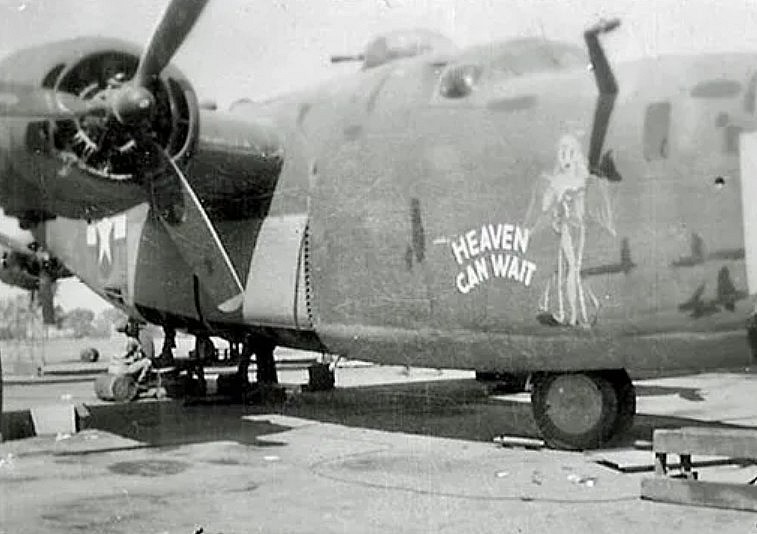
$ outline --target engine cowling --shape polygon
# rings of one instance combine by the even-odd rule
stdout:
[[[0,161],[4,174],[0,191],[14,216],[43,219],[58,215],[76,218],[97,219],[148,200],[142,178],[154,162],[149,160],[139,146],[140,139],[135,139],[135,129],[114,127],[112,118],[99,113],[60,120],[7,120],[2,126],[5,134],[0,139]],[[70,40],[25,50],[9,56],[0,65],[0,82],[44,88],[74,95],[89,105],[96,105],[133,76],[139,61],[140,47],[120,40],[96,38]],[[169,66],[152,83],[150,89],[155,98],[155,108],[148,127],[142,130],[179,165],[190,155],[197,136],[198,108],[196,96],[188,80],[174,67]]]
[[[174,180],[154,179],[161,170],[161,160],[143,147],[162,151],[180,167],[187,167],[186,179],[213,215],[222,218],[237,218],[254,214],[256,200],[271,193],[283,163],[282,142],[274,125],[260,121],[254,122],[220,112],[204,111],[201,117],[195,93],[186,77],[169,65],[148,87],[154,101],[152,113],[141,125],[124,125],[110,114],[94,113],[62,120],[8,121],[0,127],[9,133],[4,139],[0,135],[0,163],[4,176],[0,183],[0,195],[7,214],[17,216],[26,227],[56,215],[92,220],[107,216],[145,201],[163,205],[179,199]],[[139,62],[139,47],[122,41],[96,38],[66,41],[19,52],[0,63],[0,82],[33,86],[73,95],[92,107],[111,105],[117,91],[134,76]]]
[[[0,200],[6,213],[18,216],[26,227],[57,215],[92,221],[146,202],[189,267],[220,310],[229,314],[242,306],[243,284],[214,225],[214,219],[254,216],[262,203],[248,200],[251,195],[271,195],[283,163],[283,149],[274,126],[221,115],[213,116],[200,134],[198,104],[189,82],[169,63],[203,11],[207,0],[171,0],[143,51],[123,42],[105,39],[73,40],[21,52],[0,64],[0,117],[7,119],[0,127]],[[244,201],[227,210],[224,205],[239,197]],[[191,156],[195,167],[187,165]]]

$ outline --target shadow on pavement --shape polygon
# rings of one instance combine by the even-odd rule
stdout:
[[[255,414],[278,414],[353,427],[475,441],[490,442],[495,436],[506,435],[537,438],[541,437],[532,417],[530,403],[488,398],[485,386],[472,380],[451,380],[342,388],[328,392],[292,394],[285,403],[249,406],[219,402],[185,405],[181,402],[140,402],[89,407],[92,415],[88,426],[157,446],[228,440],[258,446],[268,446],[277,444],[259,437],[285,431],[288,427],[263,421],[243,420],[241,416]],[[651,440],[654,429],[688,426],[743,428],[738,426],[678,417],[638,415],[631,431],[618,442],[617,446],[627,446],[640,439]],[[699,400],[694,389],[644,386],[640,388],[640,395],[678,394],[693,401]]]
[[[491,441],[495,436],[504,435],[535,438],[542,437],[534,421],[529,403],[490,398],[486,394],[486,387],[472,380],[418,383],[387,386],[349,388],[318,395],[303,395],[296,404],[284,407],[283,414],[350,426],[477,441]],[[745,427],[687,418],[649,415],[638,415],[632,429],[615,444],[619,447],[631,446],[636,440],[651,440],[655,429],[688,426],[734,428]],[[703,400],[696,388],[670,388],[654,386],[641,386],[639,395],[660,395],[677,394],[686,400],[697,401]]]
[[[289,427],[262,421],[253,421],[243,420],[242,416],[255,412],[247,407],[233,404],[219,405],[186,406],[182,401],[168,401],[164,402],[134,402],[126,404],[113,404],[92,406],[88,407],[90,414],[86,428],[106,431],[153,446],[169,446],[218,441],[235,441],[239,443],[256,446],[270,446],[281,445],[274,441],[258,439],[262,436],[287,431]]]

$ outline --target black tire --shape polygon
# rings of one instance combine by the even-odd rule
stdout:
[[[129,375],[120,375],[115,378],[112,384],[112,389],[113,399],[117,402],[129,402],[136,398],[138,394],[138,387],[134,378]]]
[[[83,362],[93,363],[99,361],[99,354],[98,350],[92,347],[88,347],[81,350],[80,355],[80,360]]]
[[[618,418],[619,400],[613,384],[600,372],[580,372],[576,373],[545,373],[534,378],[532,396],[532,407],[535,421],[549,447],[571,450],[578,450],[598,448],[608,443],[615,433],[616,422]],[[583,406],[565,405],[553,397],[561,397],[567,389],[567,394],[563,400],[568,403],[571,392],[586,397],[591,406]]]
[[[616,392],[616,396],[618,400],[618,411],[613,431],[612,441],[621,437],[629,431],[633,425],[636,412],[636,393],[635,388],[630,378],[625,370],[617,370],[605,372],[605,377],[609,380]]]

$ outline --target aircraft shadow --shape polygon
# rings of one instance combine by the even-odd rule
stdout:
[[[217,441],[233,441],[243,444],[264,447],[284,445],[275,441],[260,439],[260,437],[285,431],[291,428],[264,421],[253,421],[243,420],[242,416],[255,413],[248,407],[237,404],[188,405],[179,400],[160,402],[134,402],[126,404],[113,404],[89,406],[90,416],[85,427],[108,432],[141,442],[149,446],[162,447]]]
[[[261,437],[289,430],[286,426],[260,421],[243,420],[241,416],[256,414],[278,414],[353,427],[475,441],[491,442],[494,437],[504,435],[538,438],[540,434],[532,417],[530,403],[488,397],[486,386],[471,379],[338,388],[332,391],[292,395],[285,403],[246,406],[222,401],[190,405],[179,401],[103,405],[90,407],[91,416],[88,427],[107,431],[154,446],[168,446],[215,441],[234,441],[255,446],[271,446],[282,445],[273,439]],[[743,428],[739,426],[687,418],[650,415],[637,415],[633,428],[613,445],[620,447],[632,445],[636,440],[651,440],[654,429],[688,426]],[[637,391],[640,396],[677,394],[686,399],[696,402],[703,400],[696,389],[658,386],[640,386]]]
[[[284,407],[282,413],[287,415],[357,427],[477,441],[489,441],[500,435],[539,438],[540,434],[532,416],[530,403],[487,396],[487,386],[472,380],[457,380],[453,381],[432,382],[339,389],[327,394],[305,394],[297,402]],[[651,440],[654,429],[690,426],[736,428],[744,428],[739,426],[680,417],[649,415],[637,415],[632,429],[612,445],[619,447],[631,446],[636,440]],[[636,393],[640,396],[676,394],[687,400],[698,402],[704,400],[696,388],[653,386],[639,386]]]

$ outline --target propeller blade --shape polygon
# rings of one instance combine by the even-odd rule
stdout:
[[[73,95],[67,93],[21,85],[9,84],[0,82],[0,117],[29,119],[56,120],[69,119],[89,113],[93,110],[86,102]]]
[[[159,209],[159,217],[176,246],[180,254],[212,297],[218,309],[225,313],[233,312],[242,306],[244,288],[227,252],[205,210],[182,172],[169,155],[163,152],[180,186],[180,200],[183,204],[183,213],[174,220]]]
[[[138,86],[146,87],[153,78],[157,77],[168,64],[191,30],[202,12],[208,0],[172,0],[167,7],[162,17],[154,31],[140,60],[134,79]]]
[[[56,324],[56,320],[54,306],[54,281],[50,273],[44,268],[40,271],[39,286],[39,291],[38,295],[40,303],[42,307],[43,320],[44,324],[51,325]]]

